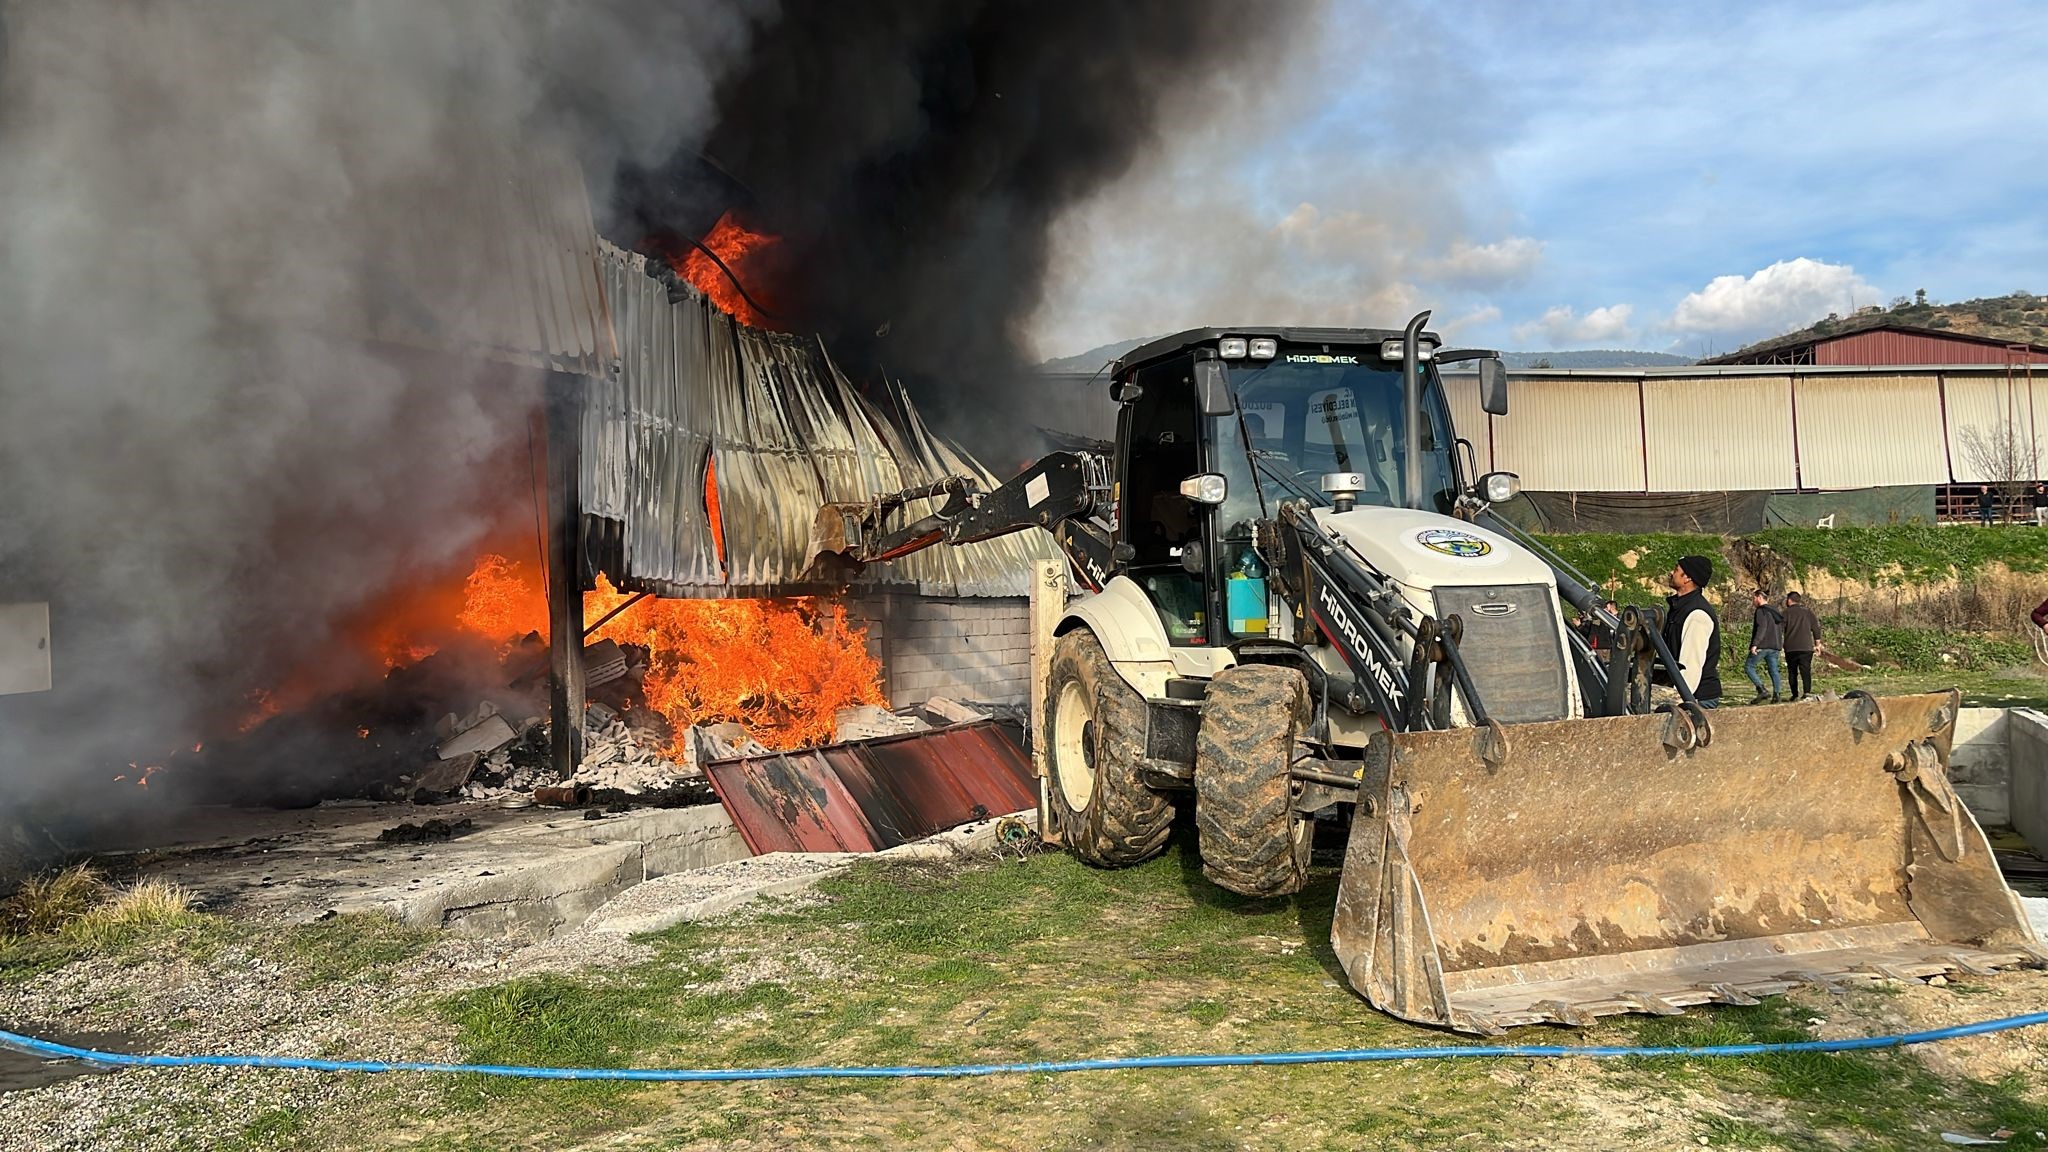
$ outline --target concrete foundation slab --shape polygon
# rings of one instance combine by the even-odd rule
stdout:
[[[742,859],[748,852],[720,806],[636,810],[591,821],[581,811],[509,810],[475,802],[426,807],[398,804],[334,806],[294,813],[231,809],[200,810],[185,815],[186,843],[129,854],[141,870],[183,883],[209,906],[304,922],[332,913],[385,911],[410,923],[471,934],[543,937],[580,923],[600,905],[650,877]],[[384,829],[430,819],[473,822],[474,828],[445,841],[386,843],[377,838]]]

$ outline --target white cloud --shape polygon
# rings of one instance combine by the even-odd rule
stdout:
[[[1516,338],[1525,343],[1540,339],[1550,350],[1575,345],[1605,345],[1629,339],[1632,333],[1629,323],[1633,305],[1622,303],[1593,309],[1582,316],[1569,306],[1555,306],[1547,310],[1539,320],[1517,326],[1514,331]]]
[[[1847,315],[1859,305],[1879,302],[1879,290],[1859,277],[1850,265],[1826,263],[1804,257],[1772,264],[1747,277],[1730,274],[1714,278],[1702,290],[1684,296],[1672,314],[1669,326],[1682,332],[1744,335],[1776,334],[1801,327],[1832,312]]]

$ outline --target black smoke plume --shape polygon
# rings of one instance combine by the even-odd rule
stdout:
[[[702,147],[655,168],[628,168],[614,203],[614,231],[659,240],[667,233],[698,236],[728,207],[757,230],[779,235],[760,283],[748,284],[789,330],[821,333],[842,367],[859,379],[883,371],[908,378],[922,405],[1001,470],[1015,465],[1016,431],[1046,417],[1027,369],[1023,330],[1046,282],[1049,230],[1060,214],[1147,159],[1166,127],[1226,96],[1223,85],[1272,70],[1290,31],[1307,26],[1308,3],[1247,6],[1211,0],[1076,0],[869,4],[792,0],[755,27],[753,52],[717,85],[711,127]],[[1133,283],[1133,293],[1163,288]]]

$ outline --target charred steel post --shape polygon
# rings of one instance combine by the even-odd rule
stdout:
[[[576,772],[583,750],[582,723],[586,695],[581,641],[584,634],[582,530],[580,500],[580,437],[583,381],[572,375],[551,372],[546,385],[547,554],[551,683],[550,693],[551,761],[556,771],[566,778]]]

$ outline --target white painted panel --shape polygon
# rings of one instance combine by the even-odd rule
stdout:
[[[1535,491],[1584,491],[1639,492],[1644,489],[1639,392],[1636,380],[1575,377],[1515,378],[1510,385],[1510,414],[1494,421],[1496,467],[1519,474],[1525,488]]]
[[[1950,460],[1956,482],[1975,482],[2012,477],[1994,477],[1982,465],[1989,462],[1969,447],[1973,433],[1980,443],[1995,445],[2009,427],[2014,438],[2014,459],[2023,462],[2028,458],[2030,442],[2034,449],[2032,456],[2037,461],[2048,454],[2048,411],[2037,411],[2034,405],[2048,396],[2031,396],[2026,378],[2018,375],[2009,383],[2003,371],[1980,374],[1950,374],[1946,376],[1946,409]],[[1991,460],[2003,454],[1994,449]]]
[[[1697,492],[1795,488],[1791,389],[1788,377],[1708,376],[1647,379],[1644,384],[1644,419],[1650,492]]]
[[[52,687],[49,615],[47,602],[0,603],[0,694],[46,691]]]
[[[1455,373],[1442,376],[1445,395],[1456,435],[1472,443],[1479,472],[1483,474],[1491,469],[1492,436],[1488,416],[1479,405],[1478,373]]]
[[[1856,488],[1883,485],[1944,483],[1948,480],[1940,400],[1934,373],[1908,376],[1801,376],[1796,385],[1801,479],[1808,488]]]

